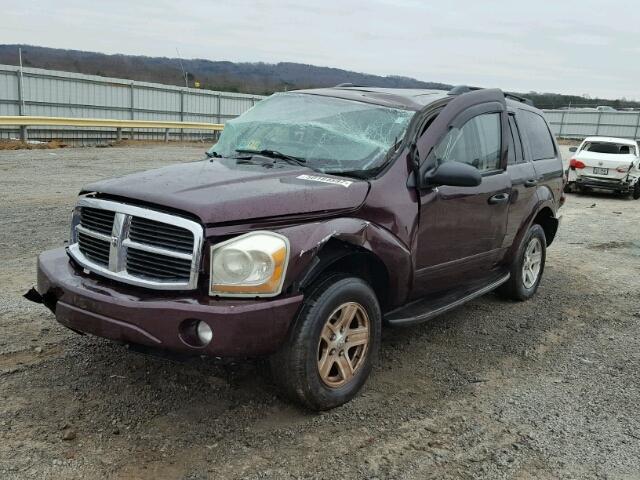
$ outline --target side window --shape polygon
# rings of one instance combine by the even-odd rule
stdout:
[[[525,130],[531,149],[532,158],[534,161],[539,160],[554,158],[556,154],[555,148],[552,137],[546,122],[543,117],[535,113],[525,110],[521,110],[518,117],[522,119],[522,124]]]
[[[510,114],[509,117],[509,129],[510,133],[509,138],[509,143],[508,164],[511,165],[518,163],[523,163],[524,159],[521,141],[517,125],[516,126],[514,115]]]
[[[476,116],[467,121],[461,128],[452,128],[430,154],[430,156],[435,156],[435,163],[439,165],[445,162],[452,161],[467,163],[477,168],[481,171],[497,170],[500,166],[501,142],[501,122],[499,113],[490,113]]]

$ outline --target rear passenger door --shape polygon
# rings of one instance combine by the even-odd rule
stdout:
[[[537,201],[536,192],[538,181],[538,176],[530,159],[528,153],[526,154],[521,138],[520,129],[517,122],[515,112],[511,111],[508,115],[509,130],[508,137],[508,151],[507,172],[511,180],[512,189],[511,193],[507,227],[504,244],[508,246],[512,244],[521,224],[528,216]]]
[[[519,125],[523,134],[524,143],[537,175],[538,187],[538,196],[543,197],[551,196],[557,206],[562,193],[563,183],[563,175],[562,158],[554,138],[544,117],[533,111],[518,108],[516,114]]]

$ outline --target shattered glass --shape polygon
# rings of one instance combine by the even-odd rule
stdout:
[[[285,154],[305,159],[308,166],[316,170],[326,172],[356,171],[374,168],[382,164],[387,154],[402,138],[411,119],[415,112],[406,110],[390,108],[355,101],[309,94],[289,93],[279,93],[265,99],[241,116],[226,123],[224,130],[218,142],[211,151],[226,157],[238,156],[237,149],[256,150],[275,150]]]

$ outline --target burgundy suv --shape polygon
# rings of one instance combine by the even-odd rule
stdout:
[[[44,252],[39,256],[37,289],[29,297],[50,307],[58,321],[72,330],[157,349],[225,357],[270,356],[274,377],[288,395],[313,409],[328,409],[349,401],[365,383],[379,349],[381,328],[418,324],[495,289],[508,298],[525,301],[535,293],[544,270],[545,252],[556,234],[564,176],[559,150],[541,113],[525,100],[496,90],[459,87],[449,91],[340,87],[275,94],[228,124],[206,159],[91,184],[82,191],[72,217],[70,242],[66,247]]]

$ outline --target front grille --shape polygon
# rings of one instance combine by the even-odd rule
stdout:
[[[148,252],[129,247],[127,251],[126,266],[127,272],[133,275],[154,279],[159,279],[180,282],[188,281],[190,276],[191,260],[180,259],[161,254]]]
[[[111,236],[115,216],[115,212],[111,211],[87,207],[82,207],[81,209],[80,224],[84,227],[90,230],[107,235]]]
[[[100,239],[94,237],[81,232],[78,232],[78,246],[83,255],[84,255],[91,260],[101,265],[108,266],[109,264],[110,246],[110,242]]]
[[[133,217],[131,223],[129,234],[129,239],[135,242],[151,245],[166,249],[187,253],[191,253],[193,249],[193,234],[189,230],[148,219],[137,217]]]
[[[158,289],[196,289],[203,239],[203,228],[197,223],[181,217],[144,208],[101,199],[81,198],[78,205],[72,241],[68,251],[80,265],[93,272],[126,283]]]

